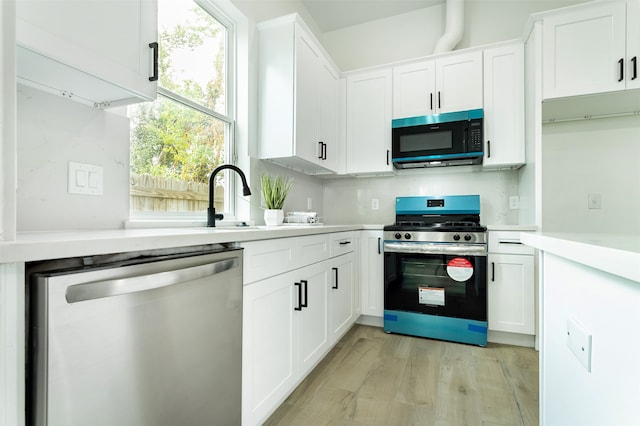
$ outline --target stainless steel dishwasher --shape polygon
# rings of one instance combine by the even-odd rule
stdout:
[[[28,425],[77,426],[239,425],[241,415],[242,249],[231,246],[209,245],[204,247],[182,249],[180,253],[160,251],[69,259],[52,264],[29,265],[28,296],[29,302],[27,404]]]

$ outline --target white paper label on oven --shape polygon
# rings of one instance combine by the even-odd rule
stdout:
[[[445,304],[445,288],[423,287],[419,287],[419,304],[435,305],[444,306]]]
[[[459,257],[457,257],[450,260],[447,265],[447,272],[450,278],[456,281],[460,282],[464,282],[470,279],[473,275],[473,266],[469,260]]]

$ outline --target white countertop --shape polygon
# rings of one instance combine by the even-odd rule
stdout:
[[[535,248],[585,265],[615,275],[635,281],[640,283],[640,235],[606,234],[598,234],[578,233],[574,234],[556,233],[525,233],[521,233],[521,241],[525,244]]]
[[[119,230],[71,231],[52,232],[20,233],[15,241],[0,241],[0,263],[23,262],[81,256],[167,248],[219,243],[240,242],[267,239],[291,237],[336,232],[367,229],[382,229],[381,225],[285,225],[274,227],[261,226],[244,228],[209,228],[205,227],[187,228],[127,229]]]

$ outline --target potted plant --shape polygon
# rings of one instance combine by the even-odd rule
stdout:
[[[293,182],[292,178],[285,178],[281,176],[273,176],[265,174],[261,176],[261,186],[262,194],[265,205],[264,219],[267,226],[276,226],[282,224],[284,217],[283,206],[286,198],[291,188]]]

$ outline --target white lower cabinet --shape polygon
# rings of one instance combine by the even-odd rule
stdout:
[[[371,316],[382,318],[384,309],[384,265],[383,242],[383,231],[377,230],[375,231],[361,231],[360,242],[360,281],[361,303],[361,314]]]
[[[243,325],[243,356],[242,425],[262,424],[317,364],[355,321],[354,295],[355,291],[355,242],[353,233],[349,232],[250,242],[242,244],[245,249],[244,262]]]
[[[496,232],[489,231],[488,277],[488,327],[490,331],[495,331],[531,335],[535,334],[535,299],[534,276],[534,258],[532,249],[521,244],[519,240],[519,232],[500,231]]]

